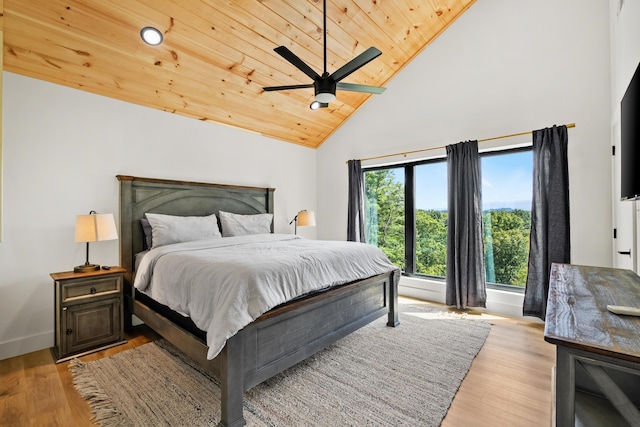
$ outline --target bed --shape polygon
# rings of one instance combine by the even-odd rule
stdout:
[[[208,358],[209,347],[205,339],[206,334],[188,320],[133,288],[137,254],[147,250],[141,219],[148,213],[181,216],[206,216],[223,212],[244,215],[273,214],[274,189],[170,180],[117,175],[120,187],[120,260],[125,272],[125,325],[131,326],[131,314],[135,314],[138,318],[208,370],[221,381],[221,417],[219,426],[232,427],[246,425],[243,415],[243,395],[245,391],[290,367],[381,316],[387,315],[387,326],[398,326],[397,295],[398,270],[394,269],[316,292],[310,292],[266,311],[226,340],[222,348],[212,360]],[[273,233],[273,221],[269,231]]]

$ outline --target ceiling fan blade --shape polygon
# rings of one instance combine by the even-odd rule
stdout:
[[[298,57],[285,46],[279,46],[273,50],[280,55],[308,76],[315,81],[315,80],[320,78],[320,75],[316,72]]]
[[[374,59],[383,53],[375,47],[371,47],[359,55],[331,74],[330,78],[337,82],[343,79],[358,69]]]
[[[296,89],[309,88],[313,88],[315,84],[301,84],[297,85],[276,86],[266,87],[261,88],[266,91],[274,91],[287,90]]]
[[[337,82],[337,90],[343,90],[355,92],[360,92],[374,94],[382,94],[386,89],[385,87],[381,87],[365,85],[357,84]]]

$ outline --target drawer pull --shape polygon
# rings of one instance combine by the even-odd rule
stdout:
[[[95,294],[97,291],[95,287],[91,287],[90,292],[91,294]]]
[[[71,335],[73,332],[71,328],[68,328],[66,331],[66,335]]]

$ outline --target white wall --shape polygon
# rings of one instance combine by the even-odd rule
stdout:
[[[315,185],[316,151],[224,126],[202,122],[9,73],[4,73],[3,240],[0,244],[0,360],[53,345],[53,285],[48,273],[69,270],[85,261],[85,245],[74,241],[75,216],[91,211],[118,213],[118,188],[116,174],[256,186],[275,187],[275,231],[293,233],[293,227],[287,224],[300,209],[315,209]],[[119,259],[117,241],[90,244],[90,261],[115,266]],[[315,228],[307,227],[299,229],[299,234],[315,238]]]
[[[431,45],[389,83],[384,94],[374,97],[362,108],[318,150],[318,237],[325,239],[342,239],[346,238],[347,196],[347,160],[444,145],[471,139],[480,139],[575,122],[577,127],[569,130],[569,155],[572,263],[608,266],[612,264],[611,215],[609,26],[608,3],[599,1],[569,0],[511,1],[483,0],[477,2]],[[403,279],[402,285],[427,289],[431,299],[444,301],[442,284]],[[510,314],[522,313],[521,302],[513,303],[510,299],[502,309]],[[500,293],[490,292],[489,305],[495,305]],[[499,141],[507,145],[524,141],[520,138]],[[364,166],[379,164],[369,160]],[[403,161],[401,157],[385,161]]]

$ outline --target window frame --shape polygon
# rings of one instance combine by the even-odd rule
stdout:
[[[415,194],[416,183],[415,180],[415,167],[421,165],[447,162],[446,156],[422,160],[398,163],[386,165],[366,167],[362,167],[362,179],[366,183],[365,173],[379,170],[398,169],[404,169],[404,194],[405,224],[404,228],[405,240],[405,268],[402,272],[402,276],[425,279],[440,282],[444,284],[446,277],[436,276],[416,272],[416,223]],[[483,151],[479,153],[480,158],[518,153],[518,152],[533,151],[532,145],[507,148],[495,148]],[[524,293],[525,288],[523,287],[506,284],[487,282],[486,285],[488,289],[495,289],[517,293]]]

